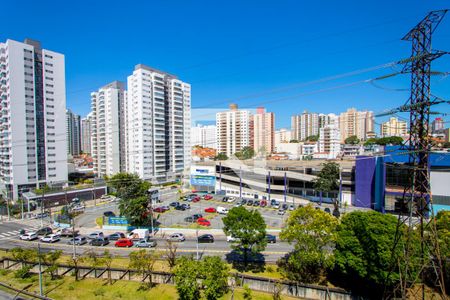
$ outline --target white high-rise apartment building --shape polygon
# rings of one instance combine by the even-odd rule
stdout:
[[[335,159],[339,155],[341,151],[341,147],[340,142],[341,141],[339,129],[335,126],[330,125],[326,125],[326,126],[320,129],[319,138],[319,153],[324,154],[327,159]]]
[[[275,135],[274,124],[274,115],[272,112],[268,112],[262,107],[258,107],[255,114],[251,117],[252,121],[250,128],[251,132],[251,140],[254,151],[258,154],[269,154],[273,152],[275,147],[274,142]]]
[[[332,113],[328,114],[319,114],[319,129],[324,127],[328,125],[339,127],[339,118],[336,114]]]
[[[81,119],[81,151],[86,154],[90,154],[92,153],[91,146],[91,140],[92,132],[91,128],[92,116],[92,112],[90,112],[86,117]]]
[[[80,116],[73,113],[69,108],[66,112],[66,121],[67,143],[67,150],[68,154],[72,156],[76,156],[80,154],[81,148],[81,129]]]
[[[147,66],[139,64],[128,78],[128,92],[126,108],[127,116],[127,171],[138,175],[142,178],[157,183],[173,181],[182,177],[184,172],[189,170],[191,158],[191,144],[190,140],[191,122],[191,85],[180,80],[175,76]]]
[[[276,131],[275,132],[275,138],[274,136],[275,144],[275,148],[278,144],[283,143],[289,143],[292,139],[291,130],[290,130],[283,128]]]
[[[46,184],[50,185],[61,184],[67,181],[67,157],[66,116],[65,62],[64,55],[42,48],[39,42],[27,39],[23,43],[11,40],[0,44],[0,188],[4,197],[11,199],[17,199],[20,193],[34,187]]]
[[[125,98],[126,94],[123,82],[115,81],[102,87],[97,91],[91,93],[91,107],[92,111],[91,122],[91,149],[94,165],[94,171],[99,178],[105,175],[110,176],[125,170],[126,161],[125,118],[124,112],[125,108]]]
[[[250,146],[250,129],[249,125],[250,121],[250,112],[246,110],[239,110],[237,104],[231,104],[229,111],[216,113],[216,118],[218,153],[223,153],[230,157],[241,150],[245,147]]]
[[[339,126],[341,138],[341,142],[344,143],[345,139],[351,136],[357,136],[361,140],[366,140],[370,134],[374,132],[374,116],[372,111],[358,111],[354,108],[350,108],[345,112],[341,113],[339,119]]]
[[[396,136],[402,136],[400,137],[406,136],[407,132],[407,122],[405,121],[399,121],[398,118],[392,117],[391,117],[389,121],[385,122],[382,123],[380,127],[381,127],[381,136],[383,137]]]
[[[305,111],[300,115],[296,115],[291,117],[292,134],[292,138],[296,140],[301,141],[305,140],[307,137],[317,135],[319,134],[319,115],[316,113],[310,113]]]
[[[205,125],[197,124],[197,126],[191,128],[191,145],[192,147],[197,146],[197,145],[202,147],[209,148],[217,149],[216,125]]]

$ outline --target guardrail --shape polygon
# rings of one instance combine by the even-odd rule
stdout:
[[[51,300],[53,299],[44,296],[41,296],[37,294],[30,292],[27,291],[22,289],[18,289],[8,284],[1,282],[0,281],[0,286],[7,289],[12,291],[15,292],[15,296],[14,299],[15,299],[20,295],[25,295],[34,299]]]

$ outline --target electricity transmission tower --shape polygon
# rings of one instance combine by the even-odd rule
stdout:
[[[408,169],[410,183],[405,189],[400,205],[400,213],[397,231],[394,243],[392,267],[398,267],[400,276],[399,283],[394,292],[394,297],[399,296],[403,299],[425,299],[426,292],[425,281],[429,282],[431,277],[426,274],[432,274],[431,279],[441,297],[445,298],[445,291],[442,264],[432,208],[432,197],[430,188],[429,163],[429,157],[431,145],[429,126],[430,107],[441,102],[431,95],[430,87],[431,67],[431,62],[448,52],[432,50],[431,42],[433,33],[445,15],[447,10],[431,11],[423,20],[408,32],[402,40],[412,42],[412,52],[411,57],[402,72],[411,74],[411,93],[408,106],[410,113],[410,135],[405,147],[409,154],[409,163],[403,167]],[[400,250],[403,254],[403,262],[395,255]],[[414,246],[420,244],[420,249]]]

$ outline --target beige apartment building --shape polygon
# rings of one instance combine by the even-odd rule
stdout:
[[[397,136],[405,136],[407,133],[407,122],[405,121],[399,121],[398,118],[392,117],[391,116],[390,120],[381,124],[381,128],[380,132],[382,137]]]
[[[220,112],[216,114],[217,142],[217,147],[218,153],[223,153],[230,157],[243,148],[250,145],[250,112],[246,110],[239,110],[237,104],[231,104],[229,111]]]
[[[372,111],[358,111],[354,108],[350,108],[345,112],[341,113],[339,119],[339,124],[341,143],[345,142],[345,139],[351,136],[357,136],[361,140],[366,140],[370,134],[374,131],[374,116]]]
[[[256,114],[251,117],[251,124],[250,128],[251,132],[250,134],[251,138],[251,144],[256,154],[271,154],[274,150],[275,133],[274,128],[274,114],[271,112],[266,112],[263,107],[258,107],[256,113]]]

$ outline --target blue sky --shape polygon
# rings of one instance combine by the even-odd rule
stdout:
[[[400,39],[431,10],[449,8],[450,3],[444,0],[426,1],[413,0],[389,1],[281,1],[256,0],[252,1],[155,1],[9,1],[3,2],[1,40],[11,39],[22,40],[27,37],[40,40],[44,47],[66,55],[67,106],[77,113],[85,116],[90,110],[90,92],[113,80],[125,80],[136,64],[143,63],[176,74],[183,80],[192,84],[192,108],[222,108],[235,101],[241,107],[265,106],[268,110],[276,113],[276,128],[290,126],[290,115],[307,110],[327,113],[344,111],[350,106],[377,112],[403,104],[408,97],[408,92],[392,90],[409,88],[409,76],[405,75],[380,82],[381,88],[360,81],[395,72],[400,68],[385,68],[339,79],[305,85],[301,84],[353,71],[377,66],[410,56],[410,43]],[[450,51],[450,12],[434,34],[433,48]],[[432,86],[434,94],[450,99],[450,78],[435,77]],[[433,64],[433,70],[450,72],[450,54]],[[450,105],[436,107],[435,111],[450,113]]]

